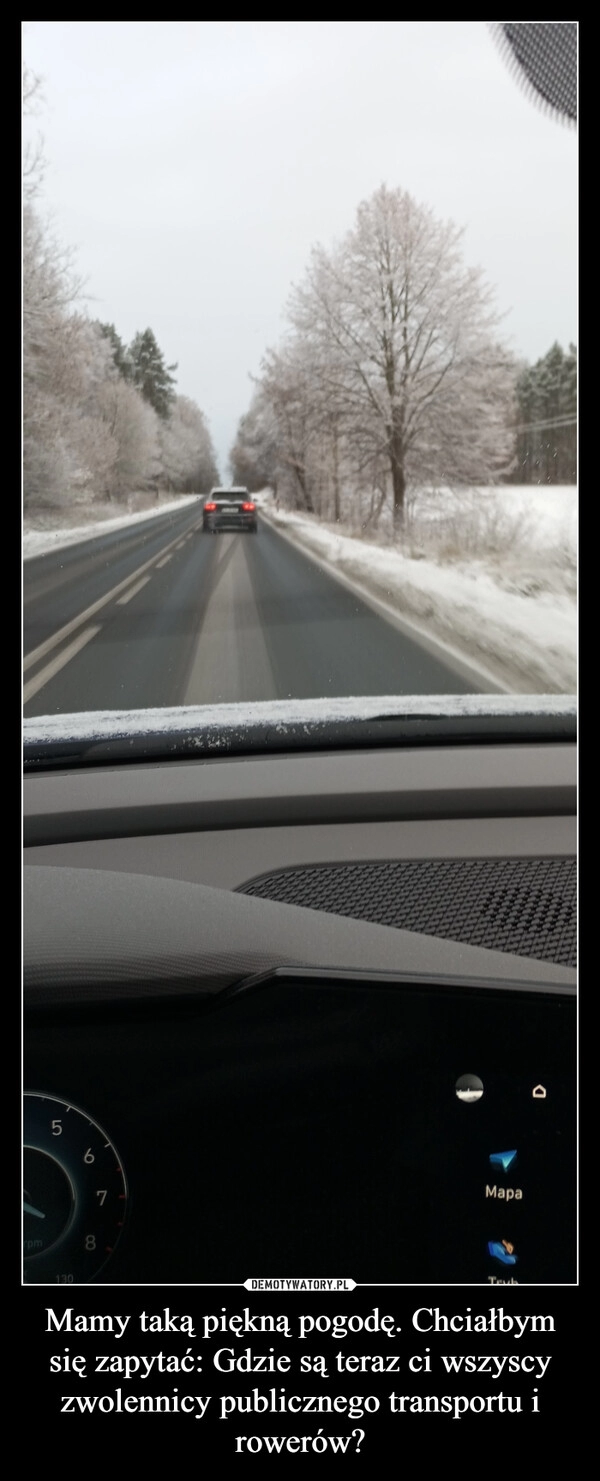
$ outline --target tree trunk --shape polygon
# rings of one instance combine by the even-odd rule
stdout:
[[[337,425],[334,419],[332,428],[333,446],[333,478],[334,500],[334,518],[336,523],[340,522],[341,509],[340,504],[339,456]]]
[[[405,520],[405,505],[406,483],[404,467],[404,451],[401,437],[397,434],[393,434],[390,443],[390,463],[392,480],[393,500],[393,527],[395,536],[401,536],[404,530]]]

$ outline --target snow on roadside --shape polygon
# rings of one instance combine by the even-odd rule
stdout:
[[[517,558],[463,559],[441,562],[425,557],[412,559],[397,549],[348,536],[312,517],[269,508],[268,518],[332,571],[351,581],[357,588],[429,637],[437,639],[467,659],[481,664],[501,686],[515,693],[575,693],[576,685],[577,608],[568,580],[560,579],[561,557],[571,571],[575,559],[576,490],[511,489],[501,491],[518,515],[520,505],[529,522],[530,555],[525,567],[529,573],[534,552],[537,560],[537,589],[532,589],[530,574],[524,590],[519,589],[519,567],[524,551],[517,551]],[[547,580],[541,562],[548,568]]]
[[[23,559],[27,559],[121,528],[138,523],[198,501],[198,495],[188,495],[153,506],[138,512],[96,520],[85,524],[42,529],[35,527],[25,519],[23,524],[22,545]]]

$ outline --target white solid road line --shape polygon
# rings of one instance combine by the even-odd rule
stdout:
[[[23,694],[23,702],[25,703],[35,694],[89,642],[101,629],[101,624],[86,629],[81,633],[59,654],[43,669],[24,685]]]

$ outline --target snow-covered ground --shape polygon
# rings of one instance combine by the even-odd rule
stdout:
[[[390,529],[368,539],[346,533],[313,517],[277,510],[271,499],[265,499],[264,514],[320,561],[394,614],[482,667],[503,688],[515,693],[575,693],[576,687],[577,610],[576,597],[577,527],[577,496],[575,487],[517,486],[476,490],[424,492],[414,503],[403,550],[393,543]]]
[[[576,604],[577,496],[575,487],[509,486],[460,492],[424,491],[412,502],[410,524],[403,550],[394,545],[389,528],[369,536],[340,532],[339,526],[277,508],[269,490],[256,497],[264,516],[342,580],[351,584],[392,615],[478,664],[501,689],[520,694],[574,694],[576,687],[577,608]],[[23,546],[24,558],[165,512],[168,502],[136,513],[90,522],[67,527],[40,529],[24,523]],[[194,501],[193,497],[173,500],[173,508]]]

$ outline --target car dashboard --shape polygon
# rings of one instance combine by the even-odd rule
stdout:
[[[511,741],[366,746],[94,765],[29,772],[25,779],[24,963],[25,1283],[236,1284],[255,1278],[340,1276],[361,1283],[572,1283],[576,1280],[575,1189],[576,1026],[575,963],[576,760],[573,741]]]

